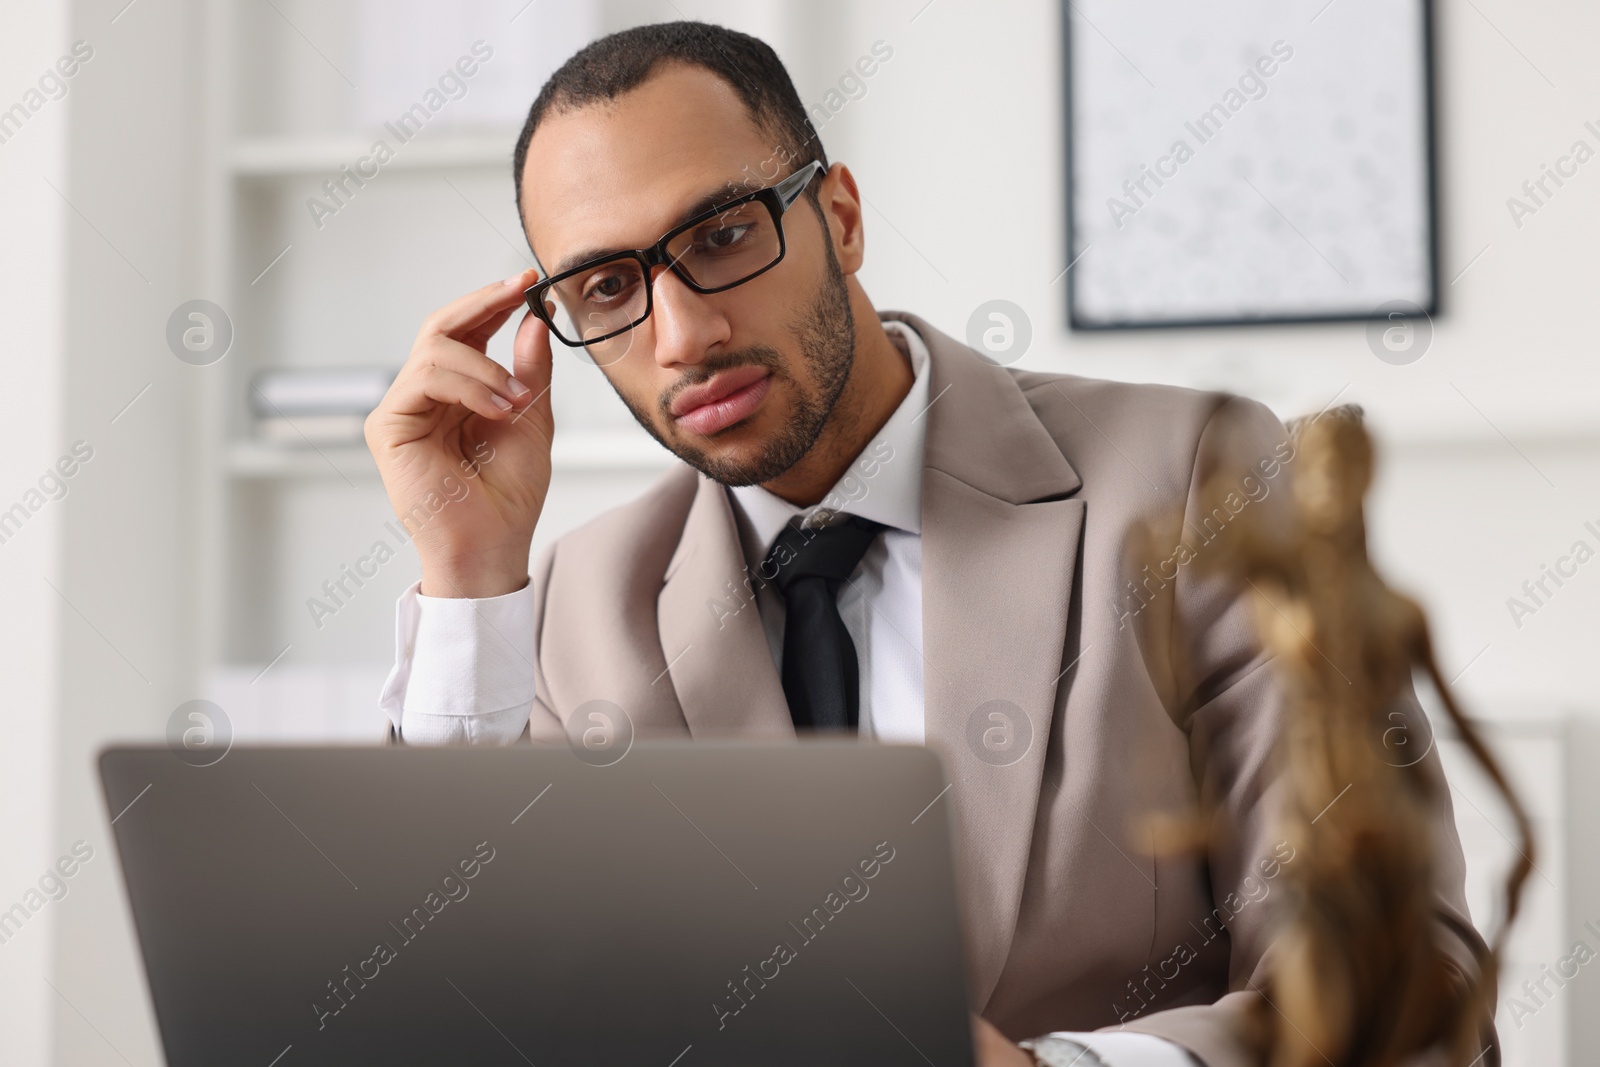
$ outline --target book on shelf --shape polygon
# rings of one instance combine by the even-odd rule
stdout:
[[[391,367],[375,367],[274,369],[257,374],[251,382],[250,397],[253,410],[260,415],[287,415],[335,413],[368,413],[376,407],[394,380],[398,369]]]
[[[249,400],[255,419],[255,436],[263,442],[287,446],[361,443],[365,418],[381,401],[398,372],[392,367],[331,368],[276,369],[257,374],[251,382]]]

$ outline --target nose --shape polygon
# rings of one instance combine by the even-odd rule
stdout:
[[[697,365],[702,362],[713,346],[726,343],[730,339],[731,327],[726,317],[706,295],[695,292],[667,267],[658,267],[653,281],[651,318],[655,337],[654,358],[658,365],[665,368]]]

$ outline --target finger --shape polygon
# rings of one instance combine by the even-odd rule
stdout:
[[[533,392],[523,383],[514,379],[510,371],[471,345],[448,338],[437,338],[420,349],[401,376],[408,378],[426,374],[430,368],[439,367],[476,380],[516,407],[524,406],[533,399]]]
[[[404,417],[431,414],[441,405],[458,405],[488,419],[497,421],[512,417],[515,406],[479,378],[436,363],[418,371],[393,398],[387,409],[391,414]]]
[[[519,326],[513,342],[513,372],[515,380],[531,389],[530,397],[512,398],[520,404],[529,399],[548,408],[550,400],[549,393],[552,380],[552,353],[548,325],[530,311],[524,317]]]
[[[501,322],[524,300],[523,291],[538,278],[535,268],[528,268],[502,281],[492,283],[462,297],[437,310],[424,321],[423,331],[449,336],[478,328],[497,315],[502,315]]]
[[[501,328],[510,317],[516,313],[518,307],[514,306],[495,313],[477,325],[455,331],[447,335],[451,339],[458,340],[481,352],[485,352],[489,341]]]

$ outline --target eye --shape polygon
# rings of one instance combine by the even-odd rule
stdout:
[[[731,226],[723,226],[711,231],[704,236],[702,244],[709,251],[725,251],[735,247],[746,238],[753,228],[749,223]]]
[[[691,247],[696,254],[710,257],[723,256],[739,253],[766,240],[764,212],[758,206],[739,205],[722,212],[693,231]]]
[[[584,300],[593,303],[610,303],[626,295],[634,280],[633,272],[623,270],[598,271],[586,280],[583,293]]]

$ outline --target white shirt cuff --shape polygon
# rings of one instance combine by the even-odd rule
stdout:
[[[1095,1031],[1091,1032],[1058,1032],[1051,1035],[1073,1041],[1085,1047],[1109,1067],[1196,1067],[1197,1062],[1187,1049],[1154,1035],[1123,1031]]]
[[[379,704],[407,743],[433,744],[452,743],[507,744],[517,739],[527,722],[535,694],[534,645],[534,594],[531,583],[516,592],[485,599],[428,597],[419,593],[420,581],[402,592],[396,606],[396,661],[383,689]]]

